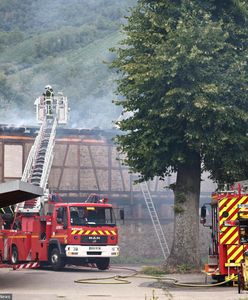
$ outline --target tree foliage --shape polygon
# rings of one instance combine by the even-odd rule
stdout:
[[[116,50],[118,58],[112,64],[120,74],[117,92],[125,97],[116,104],[123,106],[125,112],[133,112],[133,116],[119,122],[120,129],[127,134],[116,137],[121,150],[127,154],[126,162],[133,170],[141,173],[144,179],[149,179],[157,175],[162,177],[172,171],[177,171],[181,165],[192,163],[192,157],[199,155],[204,170],[210,171],[212,178],[220,182],[247,178],[247,151],[248,147],[247,128],[248,123],[247,64],[247,54],[248,31],[247,27],[248,5],[245,1],[220,1],[216,0],[206,1],[190,1],[186,0],[170,1],[152,1],[140,0],[128,19],[128,23],[124,28],[126,37],[122,42],[123,46]]]
[[[171,263],[199,265],[199,204],[201,172],[208,169],[213,179],[220,183],[247,178],[248,121],[247,68],[247,46],[248,36],[247,11],[248,5],[245,1],[231,0],[223,1],[217,0],[199,1],[195,0],[157,1],[139,0],[124,28],[125,37],[120,48],[116,49],[117,57],[112,65],[119,73],[117,93],[124,97],[118,102],[130,116],[117,123],[125,133],[116,137],[120,150],[127,155],[124,161],[132,170],[141,174],[141,180],[151,179],[156,175],[163,177],[173,171],[177,171],[177,179],[173,189],[175,195],[174,210],[175,214],[174,225],[174,240],[169,260]]]

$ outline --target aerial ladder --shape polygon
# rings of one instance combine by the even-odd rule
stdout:
[[[3,225],[3,222],[10,225],[11,229],[20,214],[30,216],[41,213],[44,202],[48,199],[48,194],[47,185],[50,172],[54,155],[54,150],[56,131],[57,126],[67,124],[68,116],[68,106],[67,97],[64,97],[62,93],[58,93],[55,97],[52,92],[51,96],[44,95],[35,99],[37,121],[40,125],[40,129],[27,159],[21,180],[5,182],[0,184],[0,230]],[[21,265],[20,266],[26,268],[34,268],[40,265],[36,262],[31,264],[29,263]],[[1,254],[0,256],[0,268],[12,267],[5,262],[3,264]],[[19,268],[19,265],[11,265],[14,269]],[[15,217],[13,215],[15,209]]]
[[[29,154],[23,173],[21,180],[23,182],[31,183],[32,185],[40,187],[43,191],[44,195],[40,197],[27,200],[16,205],[15,213],[39,213],[42,208],[43,203],[48,199],[48,194],[47,185],[50,172],[54,155],[54,150],[57,125],[66,125],[68,118],[68,104],[67,97],[64,97],[62,93],[59,93],[58,96],[50,96],[48,97],[44,95],[36,99],[35,103],[36,107],[36,115],[38,123],[41,125],[37,136]]]

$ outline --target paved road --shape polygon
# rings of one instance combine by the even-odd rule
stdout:
[[[125,300],[179,300],[239,300],[244,299],[248,300],[248,292],[241,295],[237,294],[237,288],[232,287],[191,288],[177,287],[170,285],[166,285],[165,289],[155,288],[151,287],[155,281],[150,279],[133,277],[129,278],[130,284],[103,284],[75,283],[74,281],[80,279],[110,277],[116,275],[131,275],[133,272],[125,269],[120,269],[114,266],[108,271],[99,271],[94,269],[75,267],[68,267],[62,272],[54,272],[48,268],[37,270],[26,270],[16,271],[5,269],[0,269],[0,294],[9,293],[13,294],[13,300],[52,300],[56,299],[75,300],[98,300],[102,299]],[[204,282],[204,276],[199,273],[194,275],[172,275],[182,282]],[[113,282],[112,279],[104,282]],[[152,297],[153,291],[155,298]]]
[[[42,299],[47,300],[61,299],[72,300],[97,300],[102,299],[125,300],[134,300],[145,299],[149,300],[152,296],[153,288],[148,287],[152,280],[147,280],[135,278],[130,278],[131,284],[89,284],[75,283],[74,280],[90,278],[99,278],[108,277],[116,275],[128,275],[133,273],[131,271],[112,268],[107,271],[101,271],[93,269],[76,267],[67,267],[63,272],[55,272],[49,269],[12,271],[12,270],[0,269],[0,293],[9,293],[13,294],[13,300],[38,300]],[[159,300],[166,299],[163,290],[156,288],[155,295],[159,297]]]

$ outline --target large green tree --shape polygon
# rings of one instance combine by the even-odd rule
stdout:
[[[232,181],[246,178],[248,162],[248,96],[247,92],[248,82],[247,56],[248,30],[247,13],[248,5],[244,1],[222,0],[178,0],[172,1],[168,0],[158,1],[138,0],[136,7],[132,10],[124,29],[125,37],[120,47],[115,50],[117,56],[112,65],[119,73],[117,93],[123,96],[117,104],[123,106],[125,112],[133,112],[131,116],[119,122],[119,127],[125,134],[117,136],[120,151],[126,154],[125,162],[133,171],[141,173],[141,180],[151,179],[155,176],[163,177],[173,172],[178,172],[174,188],[175,200],[175,221],[174,240],[170,259],[178,264],[183,263],[199,264],[199,200],[201,176],[202,171],[207,170],[217,182]]]

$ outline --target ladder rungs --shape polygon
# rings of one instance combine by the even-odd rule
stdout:
[[[152,220],[153,226],[160,244],[163,255],[165,259],[167,258],[170,252],[168,246],[166,239],[157,214],[156,209],[155,207],[146,182],[142,182],[144,183],[140,183],[141,190],[143,194],[144,199],[149,212],[150,216]]]

